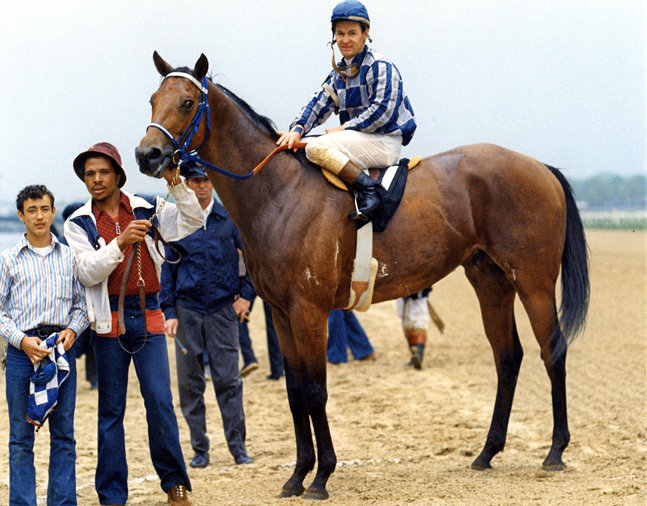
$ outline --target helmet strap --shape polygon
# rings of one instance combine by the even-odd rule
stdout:
[[[358,74],[360,66],[359,64],[344,65],[341,67],[337,65],[335,57],[335,53],[334,48],[336,41],[334,40],[328,43],[332,50],[332,66],[334,70],[340,77],[344,81],[354,78]]]

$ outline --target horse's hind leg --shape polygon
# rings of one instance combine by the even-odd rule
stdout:
[[[310,426],[305,388],[303,386],[303,371],[297,355],[296,346],[289,321],[279,310],[273,310],[273,322],[279,338],[284,361],[287,393],[290,408],[294,423],[297,451],[297,462],[292,475],[282,488],[280,496],[285,497],[299,496],[304,493],[303,481],[308,473],[314,468],[316,459]]]
[[[552,445],[548,455],[543,463],[543,467],[548,470],[563,470],[564,466],[562,459],[563,452],[570,442],[570,433],[568,428],[566,394],[566,351],[559,357],[553,356],[555,347],[564,338],[557,323],[557,316],[555,296],[555,288],[553,283],[552,289],[538,290],[531,294],[519,295],[527,312],[536,338],[541,348],[541,355],[551,382],[551,391],[553,411],[553,432]]]
[[[473,469],[481,470],[491,468],[490,461],[498,452],[502,451],[505,445],[508,425],[519,371],[523,356],[523,351],[518,336],[513,312],[514,308],[515,289],[506,277],[503,271],[488,258],[478,256],[476,261],[465,266],[465,272],[477,295],[480,304],[486,335],[492,347],[496,366],[498,382],[496,398],[492,420],[484,448],[471,465]]]

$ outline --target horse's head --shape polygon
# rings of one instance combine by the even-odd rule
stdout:
[[[194,70],[186,68],[174,69],[154,51],[153,59],[157,69],[164,79],[158,90],[152,96],[150,102],[152,106],[152,122],[136,150],[136,158],[142,173],[161,179],[166,169],[177,164],[174,154],[190,134],[189,127],[199,111],[203,79],[208,71],[208,61],[203,53],[197,61]],[[205,136],[207,118],[203,121],[199,118],[195,134],[186,150],[194,149]]]

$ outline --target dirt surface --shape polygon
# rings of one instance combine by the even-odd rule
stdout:
[[[540,466],[551,444],[552,418],[549,381],[523,309],[517,304],[517,322],[525,353],[511,417],[506,450],[493,459],[494,469],[479,473],[468,468],[484,444],[494,403],[496,380],[491,351],[483,332],[477,300],[461,268],[436,285],[430,299],[447,326],[443,336],[432,326],[422,372],[407,368],[408,352],[392,302],[375,305],[367,313],[357,314],[377,351],[377,361],[328,366],[328,413],[339,466],[328,483],[331,503],[347,505],[643,505],[646,501],[646,439],[647,245],[645,232],[588,231],[591,252],[592,296],[586,332],[571,347],[566,365],[571,443],[563,455],[567,466],[563,472],[544,472]],[[280,488],[291,474],[295,459],[295,445],[284,380],[269,381],[262,305],[257,303],[251,317],[251,334],[261,367],[244,380],[249,454],[256,460],[253,465],[236,466],[226,448],[218,408],[210,385],[207,392],[208,424],[212,445],[210,467],[190,471],[193,506],[302,504],[302,498],[278,499]],[[131,367],[126,428],[130,482],[129,504],[161,506],[167,502],[148,456],[144,412],[136,378]],[[96,413],[97,395],[82,378],[79,383],[76,419],[78,499],[81,506],[99,504],[93,484],[96,459]],[[37,435],[36,457],[39,503],[45,504],[49,437],[46,428]],[[0,504],[8,503],[8,429],[0,432]],[[173,387],[186,462],[192,457],[187,428],[177,405],[177,388]],[[8,428],[7,406],[2,394],[0,418]],[[84,377],[83,360],[79,360],[79,379]]]

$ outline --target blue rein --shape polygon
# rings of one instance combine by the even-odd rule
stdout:
[[[206,76],[202,79],[202,86],[197,86],[200,84],[192,75],[180,72],[173,72],[164,77],[183,77],[188,79],[199,88],[201,92],[199,105],[191,122],[177,141],[170,132],[163,126],[157,123],[152,123],[148,125],[147,129],[154,126],[172,141],[175,151],[172,156],[172,162],[179,166],[184,162],[190,160],[219,173],[231,178],[238,180],[245,180],[251,178],[254,174],[253,170],[244,175],[240,175],[227,171],[201,159],[197,153],[205,144],[209,135],[210,129],[210,110],[207,98],[208,80]],[[199,148],[192,152],[186,152],[198,128],[206,111],[206,132],[203,140]],[[181,145],[180,142],[186,137],[186,139]]]

